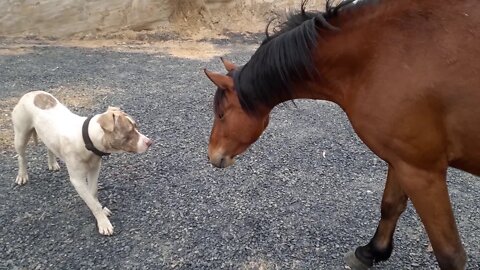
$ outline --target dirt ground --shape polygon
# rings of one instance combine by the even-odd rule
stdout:
[[[28,45],[5,51],[12,54],[1,57],[0,82],[0,99],[13,105],[21,94],[31,90],[55,91],[54,95],[69,106],[76,113],[84,116],[103,111],[109,105],[121,107],[139,122],[141,131],[155,141],[152,149],[141,155],[117,154],[104,161],[101,172],[99,200],[115,212],[111,220],[116,229],[114,237],[100,237],[91,213],[69,182],[64,163],[59,173],[47,171],[45,147],[28,147],[31,181],[23,187],[14,186],[17,164],[13,149],[0,149],[0,269],[313,269],[346,269],[342,256],[357,246],[368,243],[378,223],[386,167],[356,136],[341,108],[330,103],[302,100],[295,106],[279,106],[273,113],[268,129],[261,139],[228,170],[213,169],[206,157],[212,118],[211,104],[215,88],[202,72],[203,67],[222,72],[223,68],[218,59],[198,60],[162,53],[120,52],[105,48],[68,47],[31,40]],[[480,254],[478,234],[479,209],[473,206],[480,204],[477,194],[480,189],[478,179],[458,171],[452,171],[449,186],[460,232],[469,256],[469,269],[478,269]],[[373,269],[437,269],[433,254],[425,251],[428,245],[424,229],[410,204],[399,223],[395,238],[396,248],[391,259]],[[254,52],[242,43],[217,45],[221,51],[229,51],[224,56],[237,63],[245,63]],[[58,92],[65,92],[68,98],[61,97]]]
[[[243,1],[232,1],[232,3],[214,7],[210,6],[196,5],[191,3],[204,1],[178,0],[173,13],[170,18],[170,23],[168,27],[160,27],[152,30],[158,32],[173,31],[181,37],[195,40],[199,40],[225,37],[225,33],[231,32],[240,33],[255,33],[264,32],[266,26],[269,21],[284,18],[286,14],[293,10],[299,9],[301,4],[301,0],[280,0],[269,3],[259,3],[248,5]],[[310,0],[307,4],[307,8],[319,10],[324,8],[324,0]]]

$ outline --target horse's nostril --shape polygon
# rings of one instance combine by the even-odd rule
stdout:
[[[220,166],[218,167],[222,168],[226,167],[224,166],[225,164],[224,165],[225,159],[226,158],[222,157],[219,164]]]

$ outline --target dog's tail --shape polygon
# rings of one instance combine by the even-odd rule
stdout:
[[[38,137],[37,133],[35,129],[33,129],[32,134],[33,140],[35,145],[38,145]]]

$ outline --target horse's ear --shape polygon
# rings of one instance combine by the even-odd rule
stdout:
[[[231,77],[217,73],[209,71],[206,69],[204,69],[204,71],[207,76],[218,88],[223,89],[233,89],[233,80]]]
[[[231,62],[227,60],[222,57],[220,57],[221,60],[224,65],[226,70],[229,72],[235,69],[236,69],[236,65]]]

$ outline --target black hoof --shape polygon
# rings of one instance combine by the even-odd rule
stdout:
[[[365,263],[358,259],[355,253],[355,251],[349,251],[344,257],[345,263],[353,270],[368,270],[372,265],[365,264]]]

